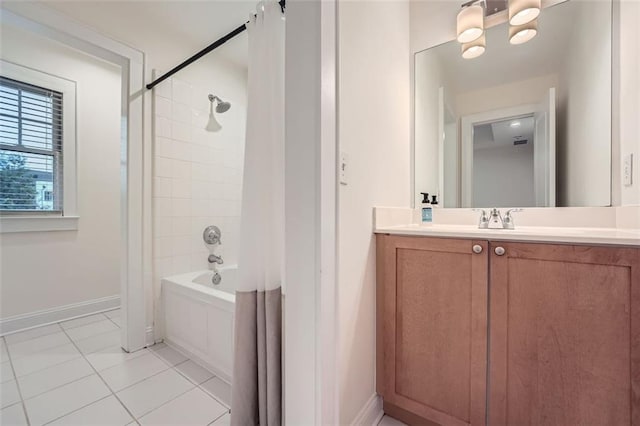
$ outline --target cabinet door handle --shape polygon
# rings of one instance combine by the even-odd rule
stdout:
[[[506,252],[504,248],[500,246],[499,246],[494,249],[496,255],[501,256],[505,254],[505,252]]]
[[[482,253],[483,249],[484,248],[480,245],[474,245],[472,248],[473,252],[477,254],[478,254]]]

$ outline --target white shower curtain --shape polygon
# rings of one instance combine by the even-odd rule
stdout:
[[[267,0],[258,5],[256,14],[247,25],[249,44],[247,119],[240,240],[238,280],[236,295],[234,367],[233,372],[231,424],[239,426],[273,426],[281,424],[282,385],[281,372],[281,291],[284,267],[284,19],[279,3]]]

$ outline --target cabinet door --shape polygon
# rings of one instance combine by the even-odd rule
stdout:
[[[487,332],[487,241],[388,236],[378,236],[378,366],[377,389],[383,397],[386,411],[409,423],[425,425],[429,422],[444,425],[485,425]],[[474,244],[482,249],[481,253],[473,253]]]
[[[489,424],[494,425],[640,425],[640,250],[632,249],[540,244],[491,243],[490,266],[490,353]],[[497,255],[495,251],[499,246],[505,250],[503,255]]]

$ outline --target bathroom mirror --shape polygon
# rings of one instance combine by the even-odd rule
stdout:
[[[420,192],[436,193],[443,207],[560,207],[607,206],[611,204],[612,5],[610,1],[586,1],[571,0],[543,9],[538,19],[536,36],[526,43],[514,45],[509,42],[509,25],[506,21],[485,30],[486,48],[484,54],[472,59],[462,58],[460,45],[456,40],[416,53],[414,75],[414,206],[420,206]]]

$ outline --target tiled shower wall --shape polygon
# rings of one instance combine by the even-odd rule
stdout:
[[[197,86],[173,77],[154,88],[154,173],[153,192],[154,214],[154,242],[153,246],[155,298],[158,302],[160,279],[169,275],[208,269],[208,252],[203,243],[202,232],[207,225],[217,225],[222,231],[222,245],[217,252],[223,256],[225,265],[232,265],[237,263],[246,108],[246,94],[243,87],[235,87],[235,93],[226,93],[222,88]],[[204,130],[208,119],[210,101],[206,98],[210,92],[233,104],[230,110],[216,116],[222,127],[221,131],[213,133]],[[232,91],[234,87],[229,87],[226,92]]]

